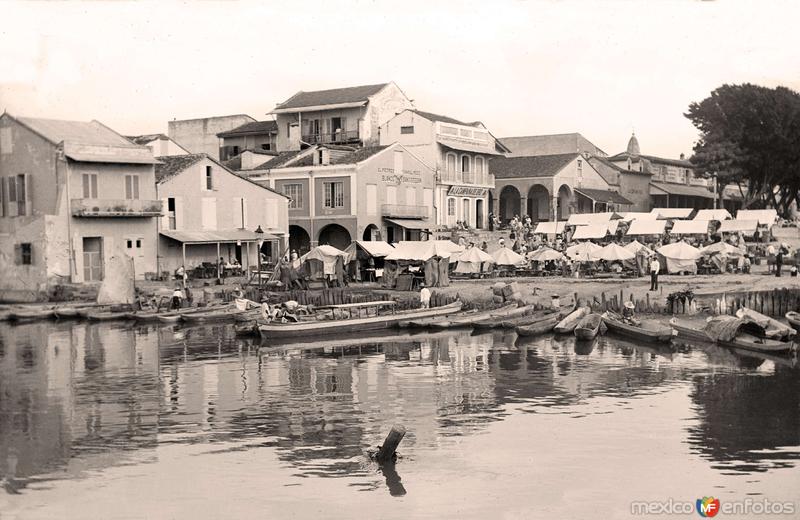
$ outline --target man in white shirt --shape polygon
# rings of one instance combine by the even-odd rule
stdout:
[[[431,296],[430,290],[423,284],[420,291],[420,302],[422,308],[429,308]]]
[[[658,276],[660,269],[660,263],[657,256],[654,256],[650,264],[651,284],[650,291],[658,291]]]

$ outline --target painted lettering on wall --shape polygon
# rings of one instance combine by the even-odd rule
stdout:
[[[462,186],[451,186],[449,190],[448,194],[454,196],[463,196],[480,198],[485,196],[488,190],[485,188],[481,188]]]
[[[381,181],[390,184],[400,185],[401,184],[418,184],[422,182],[421,171],[415,170],[402,170],[402,173],[396,175],[394,168],[382,167],[377,169],[381,176]]]

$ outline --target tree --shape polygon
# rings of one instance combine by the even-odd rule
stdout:
[[[700,132],[700,138],[694,147],[691,162],[705,172],[716,172],[722,185],[732,183],[748,190],[745,206],[773,206],[780,214],[787,215],[792,202],[800,203],[800,93],[784,87],[770,88],[749,84],[736,85],[724,85],[711,92],[709,97],[699,102],[693,102],[685,115]]]

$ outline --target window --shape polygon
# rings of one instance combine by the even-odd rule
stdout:
[[[401,126],[400,131],[401,134],[413,134],[414,132],[414,126]]]
[[[583,160],[579,159],[577,161],[577,170],[578,174],[581,174],[582,172],[582,161]]]
[[[97,174],[85,173],[82,176],[83,198],[90,198],[88,199],[98,198],[98,191]]]
[[[377,184],[366,184],[366,209],[368,215],[377,215]]]
[[[484,158],[479,156],[475,158],[475,173],[481,176],[484,172]]]
[[[125,198],[130,200],[131,199],[139,199],[139,175],[125,175]]]
[[[447,201],[447,215],[450,216],[455,216],[456,214],[456,202],[455,198],[448,198]]]
[[[469,173],[471,170],[471,163],[470,156],[465,155],[461,155],[461,171],[464,173]]]
[[[303,184],[284,184],[283,187],[283,193],[290,198],[288,206],[289,209],[303,209]]]
[[[11,127],[4,127],[0,129],[0,153],[5,154],[10,154],[13,150],[13,146],[12,131]]]
[[[211,166],[206,166],[205,179],[205,190],[209,191],[213,190],[213,177],[212,170]]]
[[[17,195],[18,215],[22,216],[27,214],[27,177],[25,173],[17,175],[16,187]]]
[[[167,199],[168,228],[168,229],[172,230],[176,230],[176,199],[173,197]]]
[[[127,249],[132,249],[133,247],[133,242],[131,239],[127,239],[126,241],[126,245]]]
[[[261,149],[267,151],[271,150],[271,144],[269,143],[263,143],[265,144],[261,144]]]
[[[449,172],[455,172],[456,168],[456,158],[455,154],[451,154],[449,152],[446,156],[446,170]]]
[[[416,190],[414,187],[408,186],[406,188],[406,204],[411,206],[416,205]]]
[[[462,219],[464,223],[469,223],[470,221],[470,199],[466,198],[462,201],[463,210]]]
[[[6,205],[6,183],[4,178],[0,177],[0,217],[5,217],[7,212]]]
[[[15,248],[17,263],[19,265],[33,265],[33,258],[32,243],[20,243]]]
[[[239,155],[239,146],[235,145],[233,147],[233,156],[235,156]],[[206,167],[209,168],[211,167]]]
[[[397,204],[397,186],[387,186],[386,191],[386,203],[391,205],[393,204]]]
[[[344,207],[344,197],[343,182],[326,182],[324,185],[324,207],[329,208],[339,208]]]

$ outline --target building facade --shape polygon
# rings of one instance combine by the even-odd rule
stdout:
[[[156,167],[157,193],[164,207],[164,216],[159,219],[158,263],[160,272],[172,272],[182,265],[191,270],[204,262],[215,263],[221,257],[230,263],[235,258],[245,269],[257,265],[259,250],[274,263],[285,250],[288,236],[288,197],[236,174],[205,154],[191,154],[182,156],[160,157]]]
[[[357,149],[333,145],[316,145],[300,151],[284,153],[246,174],[252,179],[289,196],[289,225],[290,248],[302,253],[317,245],[327,244],[343,249],[353,240],[385,240],[391,242],[420,239],[432,226],[434,171],[407,148],[397,143],[386,146],[370,146]]]
[[[0,118],[0,266],[4,275],[0,281],[0,297],[31,299],[42,297],[59,284],[100,282],[104,277],[107,262],[113,255],[126,254],[133,258],[136,278],[141,280],[147,272],[156,272],[155,218],[161,214],[162,206],[155,193],[154,158],[147,147],[133,145],[130,141],[96,121],[80,122],[14,117],[5,112]]]
[[[403,109],[412,108],[412,103],[393,82],[374,85],[369,85],[308,92],[300,91],[284,102],[277,105],[271,113],[275,115],[277,124],[277,151],[295,151],[305,147],[317,144],[337,144],[355,146],[373,146],[379,144],[379,127]]]
[[[594,168],[609,184],[613,190],[632,202],[630,211],[641,212],[649,212],[651,208],[650,184],[651,174],[645,171],[629,170],[610,162],[605,157],[589,156],[586,158]]]
[[[480,122],[466,123],[449,117],[412,109],[401,112],[381,127],[381,144],[386,145],[397,142],[411,151],[436,172],[436,183],[433,202],[434,222],[437,226],[452,227],[461,222],[472,228],[487,228],[490,201],[489,194],[496,182],[490,171],[490,158],[502,155],[506,150]]]
[[[192,154],[204,153],[216,160],[220,160],[220,139],[217,134],[228,131],[248,123],[257,122],[254,118],[243,114],[183,120],[168,121],[168,136]]]
[[[259,121],[246,123],[233,129],[216,134],[220,141],[220,160],[225,161],[237,156],[246,151],[267,152],[272,152],[277,150],[277,138],[278,130],[277,121]]]
[[[563,134],[553,134],[532,136],[504,137],[499,139],[508,150],[507,157],[524,156],[553,155],[572,153],[578,153],[587,154],[598,157],[607,157],[606,153],[579,133],[567,133]]]

